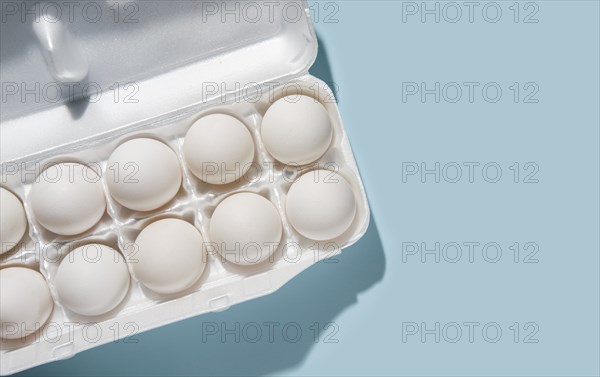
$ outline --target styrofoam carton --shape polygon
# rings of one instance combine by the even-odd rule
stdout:
[[[16,3],[16,8],[3,9],[1,63],[3,92],[1,134],[2,186],[16,194],[24,205],[29,222],[28,231],[21,243],[1,257],[0,268],[21,265],[40,271],[47,280],[55,305],[49,322],[26,340],[1,340],[0,373],[6,375],[62,358],[117,339],[203,313],[225,310],[232,305],[272,293],[312,264],[339,253],[364,235],[369,221],[368,202],[331,88],[307,72],[317,55],[317,42],[306,1],[265,2],[155,1],[111,2],[99,1],[93,6],[75,2],[70,15],[66,13],[66,5],[58,1],[62,14],[42,2],[36,9],[32,2]],[[226,197],[237,192],[255,192],[273,202],[283,221],[283,240],[271,260],[257,265],[243,266],[227,263],[216,255],[208,255],[206,271],[193,287],[175,296],[163,297],[143,287],[132,274],[132,284],[124,301],[114,310],[99,317],[87,317],[71,312],[60,302],[55,285],[56,272],[62,258],[78,246],[98,242],[116,248],[128,259],[129,248],[143,228],[157,219],[175,217],[192,223],[207,241],[211,241],[208,226],[215,207]],[[141,135],[163,141],[176,153],[183,170],[183,184],[174,199],[156,211],[135,212],[117,203],[106,190],[106,173],[102,178],[108,209],[99,223],[87,232],[73,237],[55,235],[42,227],[32,213],[29,198],[31,187],[44,167],[56,162],[74,161],[92,165],[105,174],[108,156],[120,143]],[[250,130],[256,149],[255,163],[259,168],[253,179],[222,186],[205,184],[190,173],[181,154],[184,136],[194,121],[204,115],[219,112],[235,116]],[[271,103],[285,95],[305,94],[321,102],[329,113],[334,133],[330,148],[316,163],[301,167],[285,166],[272,159],[261,141],[260,122]],[[321,243],[302,237],[287,221],[284,202],[290,186],[301,173],[316,168],[335,170],[350,183],[357,203],[357,212],[351,227],[336,239]]]

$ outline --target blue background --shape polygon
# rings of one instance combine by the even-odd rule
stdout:
[[[366,236],[336,259],[339,263],[319,263],[274,294],[232,308],[225,312],[206,315],[137,335],[135,344],[115,343],[27,371],[23,375],[387,375],[599,375],[599,44],[599,3],[595,1],[538,1],[537,23],[522,23],[526,11],[522,2],[519,22],[514,22],[511,2],[499,2],[504,14],[496,24],[483,19],[479,7],[471,24],[466,17],[455,23],[411,16],[403,23],[401,1],[342,1],[332,8],[324,2],[311,4],[322,12],[315,21],[320,43],[320,55],[311,73],[336,85],[339,103],[370,200],[373,220]],[[428,246],[468,242],[496,242],[503,250],[498,263],[485,262],[479,247],[472,264],[464,254],[457,263],[435,262],[432,254],[422,263],[420,255],[403,255],[403,243],[424,243]],[[472,104],[464,94],[459,102],[435,101],[433,95],[402,98],[402,82],[425,82],[430,89],[437,82],[481,82]],[[272,343],[264,333],[257,343],[216,335],[203,339],[203,322],[231,327],[251,323],[278,322]],[[464,173],[457,183],[447,182],[455,175],[450,165],[437,184],[434,175],[402,177],[403,165],[413,162],[433,168],[438,161],[442,168],[449,163],[480,162],[472,183]],[[534,263],[514,262],[510,244],[534,242],[540,247]],[[514,103],[511,84],[537,83],[536,103]],[[410,321],[431,329],[440,323],[440,342],[432,335],[402,335]],[[498,103],[486,103],[479,88],[492,81],[504,90]],[[497,183],[488,183],[481,174],[481,166],[492,161],[502,168],[503,175]],[[455,343],[453,323],[478,322],[472,343],[465,332]],[[485,323],[495,323],[503,330],[501,339],[493,344],[480,333]],[[303,331],[296,343],[282,335],[282,326],[292,323]],[[523,183],[526,162],[538,165],[537,183]],[[509,168],[515,162],[521,163],[518,184]],[[521,329],[516,342],[510,326],[516,321]],[[523,342],[532,329],[537,329],[533,343]],[[335,13],[328,21],[323,16]]]

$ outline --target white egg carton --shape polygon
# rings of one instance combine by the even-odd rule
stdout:
[[[29,222],[28,232],[20,244],[11,251],[1,256],[0,268],[21,265],[40,271],[47,280],[55,303],[54,310],[47,324],[25,340],[0,340],[0,375],[10,374],[48,362],[69,357],[87,349],[186,318],[209,312],[225,310],[232,305],[271,293],[304,270],[321,260],[338,254],[361,237],[368,227],[369,209],[364,189],[332,91],[325,83],[307,73],[316,55],[316,40],[305,1],[299,1],[304,13],[303,21],[290,24],[283,20],[267,33],[268,25],[259,30],[255,43],[217,55],[140,81],[139,91],[146,90],[143,98],[150,99],[144,106],[128,108],[116,103],[96,102],[75,118],[65,104],[58,107],[42,107],[38,104],[27,114],[2,121],[2,150],[2,186],[16,194],[24,204]],[[143,287],[132,273],[132,283],[124,301],[110,313],[96,317],[86,317],[71,312],[61,304],[54,286],[55,272],[62,258],[76,247],[91,243],[101,243],[119,249],[128,260],[128,248],[146,225],[160,218],[178,218],[189,222],[199,229],[205,241],[210,242],[208,228],[213,210],[225,197],[238,192],[254,192],[270,200],[280,212],[284,230],[283,239],[273,258],[258,265],[240,266],[225,262],[217,255],[208,255],[207,267],[199,281],[190,289],[173,296],[158,295]],[[31,186],[42,166],[54,162],[77,162],[100,166],[105,173],[108,156],[121,142],[141,136],[159,139],[176,152],[184,174],[183,184],[175,198],[156,211],[138,212],[126,209],[111,198],[102,175],[107,204],[106,214],[95,227],[81,235],[70,237],[54,235],[35,221],[28,200]],[[255,145],[255,163],[264,168],[259,179],[218,186],[203,183],[189,172],[182,158],[183,138],[195,120],[209,113],[225,113],[240,119],[251,132]],[[302,167],[284,167],[266,152],[260,137],[261,119],[271,103],[285,95],[307,94],[322,103],[330,114],[334,133],[330,148],[316,163]],[[356,217],[350,228],[338,238],[325,242],[318,242],[304,238],[289,225],[284,208],[286,194],[296,177],[317,167],[336,171],[351,184],[357,203]],[[229,80],[220,69],[229,68],[229,59],[238,60],[240,52],[248,58],[256,58],[282,43],[294,45],[298,51],[288,56],[284,54],[274,59],[278,66],[266,71],[260,66],[246,67],[250,75],[244,82],[263,83],[250,88],[216,93],[208,99],[197,85],[186,85],[186,80],[194,71],[200,75],[208,69],[219,78]],[[26,128],[40,121],[49,122],[48,127],[54,133],[33,146],[13,131],[19,126]],[[159,94],[177,96],[166,105],[152,98]],[[98,111],[105,111],[107,105],[111,110],[101,123],[97,117]],[[68,132],[68,126],[84,127],[84,137],[77,131]],[[277,75],[283,60],[287,62],[285,75]],[[169,89],[168,83],[177,82],[180,90]],[[244,64],[239,60],[236,72],[244,70]],[[255,25],[238,26],[252,31]],[[15,165],[19,167],[19,173],[14,172]]]

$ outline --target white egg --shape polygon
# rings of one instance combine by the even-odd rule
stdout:
[[[38,272],[28,268],[20,267],[9,267],[0,270],[0,337],[7,339],[13,339],[22,338],[33,333],[42,327],[49,318],[54,306],[48,286],[43,276]]]
[[[210,231],[211,241],[216,244],[217,250],[227,261],[241,265],[250,265],[260,263],[268,259],[278,247],[282,236],[282,224],[280,216],[274,205],[268,200],[260,195],[252,193],[238,193],[228,197],[219,204],[215,210],[210,221]]]
[[[254,144],[251,134],[242,122],[231,116],[223,114],[211,114],[201,118],[194,123],[186,135],[183,148],[185,160],[187,165],[194,175],[203,181],[213,184],[225,184],[237,181],[244,175],[251,166],[254,156]]]
[[[321,157],[328,149],[333,137],[333,130],[328,113],[324,106],[314,98],[307,96],[288,96],[278,100],[270,106],[263,118],[261,128],[262,139],[267,150],[277,160],[285,164],[305,165],[315,161]]]
[[[135,276],[143,285],[159,294],[172,294],[180,292],[190,287],[198,281],[206,266],[206,257],[203,245],[203,239],[199,231],[191,224],[183,220],[170,218],[156,221],[144,228],[138,236],[135,242],[134,251],[127,260],[131,264]]]
[[[82,233],[90,229],[102,218],[106,208],[106,203],[100,177],[96,171],[90,167],[76,163],[61,163],[49,167],[40,174],[32,187],[29,198],[32,211],[38,222],[47,229],[57,234],[70,236]]]
[[[27,220],[23,205],[19,198],[11,192],[5,189],[0,187],[0,255],[10,250],[22,239],[27,228]]]
[[[112,310],[120,304],[128,292],[130,281],[130,277],[126,262],[119,252],[107,246],[99,244],[89,244],[78,248],[67,254],[61,262],[57,270],[54,283],[61,303],[66,307],[76,313],[88,316],[95,316],[104,314]]]
[[[286,199],[286,214],[291,225],[302,235],[307,238],[318,241],[331,240],[343,234],[350,226],[354,219],[356,211],[356,201],[350,184],[338,174],[327,170],[315,170],[304,174],[299,180],[292,184]]]
[[[148,138],[138,138],[127,141],[114,150],[109,159],[105,176],[110,193],[115,200],[123,206],[136,211],[151,211],[163,206],[173,199],[179,190],[182,182],[182,172],[175,152],[162,142]]]

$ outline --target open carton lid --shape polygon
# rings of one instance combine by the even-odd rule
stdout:
[[[1,163],[22,161],[33,155],[76,142],[91,141],[95,138],[118,129],[131,129],[151,119],[158,122],[220,97],[225,93],[264,83],[284,83],[307,72],[317,55],[317,43],[306,0],[265,1],[145,0],[97,0],[84,2],[70,1],[46,2],[2,2],[2,18],[0,34],[0,79],[2,83],[0,157]]]

